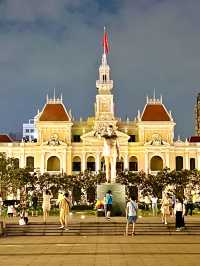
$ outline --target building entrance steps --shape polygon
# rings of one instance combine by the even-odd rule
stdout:
[[[112,217],[110,221],[105,220],[105,218],[101,217],[87,217],[84,219],[80,219],[76,218],[71,220],[69,224],[69,230],[59,229],[58,217],[50,217],[46,225],[42,223],[42,217],[37,217],[37,219],[30,220],[29,224],[24,226],[18,226],[17,220],[11,221],[7,221],[5,225],[4,235],[7,236],[60,236],[64,235],[67,236],[93,236],[91,235],[117,236],[124,235],[125,231],[126,222],[124,217]],[[183,231],[179,232],[175,230],[174,218],[170,218],[169,223],[166,225],[162,224],[160,217],[145,217],[138,219],[136,226],[136,235],[200,235],[200,217],[190,217],[186,218],[186,225]]]

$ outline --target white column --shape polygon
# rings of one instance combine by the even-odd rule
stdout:
[[[185,155],[185,169],[189,169],[188,170],[190,169],[189,159],[189,155],[187,152]]]
[[[100,169],[100,153],[99,151],[96,155],[95,169],[96,173],[98,173]]]
[[[19,167],[21,168],[25,168],[26,166],[25,157],[24,153],[20,155],[19,162]]]
[[[124,170],[129,170],[129,161],[128,154],[125,154],[124,159]]]
[[[166,153],[165,157],[166,155],[165,167],[170,168],[169,161],[169,152],[166,152]]]
[[[86,169],[86,154],[84,151],[82,154],[81,170],[83,173]]]
[[[149,166],[148,156],[148,152],[146,151],[145,150],[144,159],[144,169],[145,173],[148,173],[150,171]]]
[[[197,157],[197,169],[200,170],[200,154],[198,152]]]
[[[62,165],[63,165],[61,170],[63,174],[64,173],[66,172],[66,163],[67,159],[66,150],[64,150],[63,157],[63,161]]]
[[[44,161],[45,154],[43,151],[41,154],[41,164],[40,168],[41,174],[43,174],[45,170],[45,166]]]

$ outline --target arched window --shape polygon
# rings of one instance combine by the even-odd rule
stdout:
[[[15,169],[19,169],[19,158],[14,158],[14,162],[12,163],[14,163],[14,167]]]
[[[60,171],[60,162],[59,158],[55,156],[52,156],[48,159],[47,164],[47,171]]]
[[[107,81],[107,77],[106,74],[103,74],[103,81],[106,82]]]
[[[150,163],[150,167],[151,171],[159,171],[163,169],[163,161],[161,157],[159,156],[153,156],[151,159]]]
[[[77,156],[73,158],[72,169],[72,171],[75,171],[80,172],[81,170],[81,160],[79,156]]]
[[[124,163],[122,158],[121,160],[117,160],[116,165],[116,172],[118,173],[124,171]]]
[[[179,171],[183,169],[183,157],[181,156],[176,156],[176,170]]]
[[[95,158],[93,156],[89,156],[87,159],[87,170],[94,171],[95,171]]]
[[[195,158],[190,158],[190,170],[194,170],[196,168],[195,165]]]
[[[35,171],[34,170],[34,157],[32,156],[28,156],[26,159],[26,166],[29,170],[31,172]]]
[[[129,171],[138,171],[138,162],[137,157],[133,156],[131,158],[130,156],[129,163]]]

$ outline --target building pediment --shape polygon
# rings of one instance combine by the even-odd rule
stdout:
[[[82,142],[83,140],[86,144],[90,145],[94,145],[96,142],[96,144],[100,142],[102,142],[102,146],[103,144],[103,137],[99,136],[97,136],[96,132],[93,130],[81,136]],[[121,144],[127,144],[128,142],[129,136],[126,134],[120,131],[116,130],[116,134],[119,142]]]
[[[152,137],[153,138],[149,141],[145,143],[145,146],[170,146],[170,144],[163,140],[162,139],[160,135],[158,134],[153,134]]]

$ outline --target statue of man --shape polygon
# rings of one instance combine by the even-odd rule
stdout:
[[[118,156],[119,158],[119,145],[116,132],[114,130],[112,125],[109,125],[106,130],[102,136],[104,139],[103,154],[105,161],[106,174],[106,178],[107,182],[109,182],[114,183],[116,178],[116,161]]]

